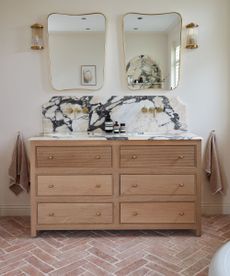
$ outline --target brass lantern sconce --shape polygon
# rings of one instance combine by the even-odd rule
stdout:
[[[198,47],[198,29],[199,25],[195,23],[191,23],[187,25],[186,24],[187,33],[186,48],[189,49],[197,49]]]
[[[31,26],[32,32],[32,38],[31,49],[36,50],[40,50],[44,49],[43,34],[43,25],[39,24],[40,23],[36,23]]]

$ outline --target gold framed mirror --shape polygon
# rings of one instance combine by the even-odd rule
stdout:
[[[127,83],[129,89],[134,90],[144,90],[155,89],[170,90],[175,89],[178,85],[180,76],[181,56],[181,40],[182,18],[180,14],[176,12],[169,12],[171,13],[153,14],[128,13],[123,16],[123,37],[125,68]]]
[[[61,14],[53,13],[48,16],[48,37],[50,62],[51,82],[54,89],[59,90],[81,89],[94,90],[98,90],[103,86],[104,78],[105,51],[106,35],[106,19],[104,15],[100,13],[85,14],[77,15]]]

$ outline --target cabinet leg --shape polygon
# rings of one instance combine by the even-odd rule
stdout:
[[[201,232],[201,228],[197,228],[195,231],[196,236],[199,237],[200,237],[202,233]]]
[[[36,237],[37,235],[37,230],[35,228],[31,228],[31,237]]]

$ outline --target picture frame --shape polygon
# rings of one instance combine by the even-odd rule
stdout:
[[[84,86],[96,86],[97,84],[96,67],[96,65],[81,65],[81,85]]]

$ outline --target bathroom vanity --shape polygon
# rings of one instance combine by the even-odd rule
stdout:
[[[91,137],[82,135],[77,137],[72,136],[66,137],[53,136],[49,137],[35,137],[30,139],[31,157],[31,235],[36,236],[38,230],[97,229],[194,229],[197,236],[201,234],[200,213],[200,180],[201,162],[200,158],[201,146],[201,138],[194,136],[174,137],[152,136],[107,137],[99,136]]]

